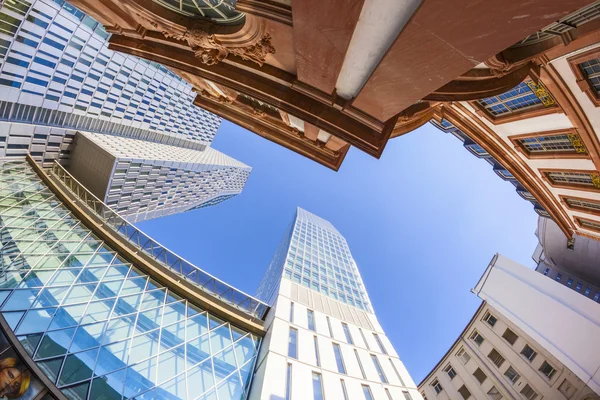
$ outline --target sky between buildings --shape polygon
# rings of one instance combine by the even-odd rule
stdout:
[[[537,243],[535,235],[537,216],[532,205],[517,194],[513,185],[500,179],[486,161],[477,158],[463,148],[460,141],[428,124],[405,136],[390,140],[380,161],[352,147],[339,171],[335,172],[224,120],[212,147],[251,166],[253,170],[242,194],[217,206],[148,221],[138,225],[150,236],[196,265],[249,294],[253,294],[298,206],[329,220],[346,237],[379,320],[417,385],[435,365],[456,339],[481,302],[471,291],[496,251],[533,268],[531,257]]]

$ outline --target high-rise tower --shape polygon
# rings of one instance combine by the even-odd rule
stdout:
[[[346,240],[331,223],[298,207],[296,214],[259,286],[256,297],[273,306],[266,320],[268,330],[260,353],[250,399],[338,399],[342,400],[421,399],[414,383],[377,320],[361,277]]]

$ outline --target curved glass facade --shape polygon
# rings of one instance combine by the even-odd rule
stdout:
[[[1,264],[0,279],[0,312],[26,350],[40,368],[69,399],[188,399],[218,400],[246,398],[260,339],[191,304],[155,281],[122,258],[81,223],[53,194],[25,162],[6,162],[0,165],[0,247]]]

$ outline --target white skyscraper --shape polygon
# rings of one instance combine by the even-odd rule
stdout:
[[[196,150],[116,136],[85,132],[78,132],[75,138],[75,144],[68,169],[74,176],[100,199],[131,222],[136,222],[217,204],[234,196],[241,192],[251,171],[250,167],[209,147],[204,150]]]
[[[268,331],[263,342],[249,399],[316,400],[328,399],[353,400],[393,400],[422,399],[414,383],[380,325],[374,313],[356,264],[352,257],[347,242],[331,223],[298,207],[294,219],[259,286],[257,297],[273,306],[266,320]]]

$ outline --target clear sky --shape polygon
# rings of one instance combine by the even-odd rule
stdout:
[[[492,171],[491,165],[469,153],[458,139],[428,124],[408,135],[390,140],[380,160],[352,148],[340,170],[335,172],[224,120],[212,147],[254,167],[242,194],[216,206],[145,222],[138,225],[148,234],[177,253],[210,273],[248,293],[253,294],[298,206],[329,220],[346,238],[363,279],[379,320],[417,385],[445,353],[469,321],[480,302],[471,291],[496,251],[533,268],[531,257],[537,243],[535,235],[537,216],[532,205],[517,194],[513,185],[504,181]]]

